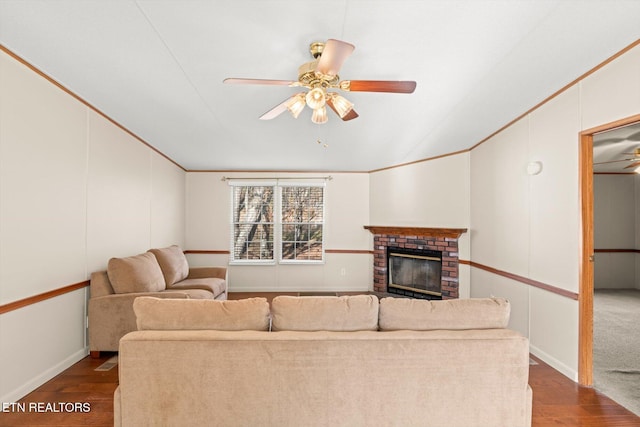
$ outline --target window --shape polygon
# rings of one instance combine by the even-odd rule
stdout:
[[[323,262],[324,210],[324,185],[296,185],[292,184],[252,185],[232,183],[232,262],[245,263],[273,263],[277,259],[282,263]]]
[[[323,187],[313,186],[287,186],[281,188],[281,260],[310,261],[321,261],[323,252],[323,224],[324,220],[323,197]]]
[[[233,238],[233,260],[252,260],[256,261],[265,260],[270,261],[274,259],[274,220],[274,186],[233,186]]]

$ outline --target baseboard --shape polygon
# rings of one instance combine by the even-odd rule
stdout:
[[[573,381],[578,383],[578,374],[576,370],[572,369],[562,362],[553,357],[547,353],[543,351],[532,345],[530,345],[530,353],[537,357],[547,364],[567,377]]]
[[[88,347],[85,347],[69,356],[55,365],[28,381],[20,387],[0,397],[0,402],[16,402],[51,379],[82,359],[88,355]]]

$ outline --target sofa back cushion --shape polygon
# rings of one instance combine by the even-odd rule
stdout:
[[[181,248],[175,244],[169,247],[158,249],[151,249],[148,251],[154,254],[163,273],[166,285],[168,287],[187,278],[189,271],[188,262]]]
[[[458,330],[506,328],[509,320],[510,312],[510,302],[503,298],[484,298],[437,300],[427,300],[403,298],[384,298],[380,300],[379,319],[380,330]]]
[[[154,255],[148,251],[146,253],[124,258],[111,258],[108,263],[107,274],[115,293],[156,292],[166,289],[165,280],[159,265]]]
[[[378,330],[378,298],[372,295],[358,295],[356,296],[328,297],[303,297],[279,296],[273,299],[271,304],[272,324],[272,330],[309,331],[347,331]]]
[[[212,330],[235,331],[246,330],[269,331],[269,305],[266,298],[253,298],[238,300],[181,299],[164,299],[152,297],[139,297],[134,300],[133,306],[138,330]]]

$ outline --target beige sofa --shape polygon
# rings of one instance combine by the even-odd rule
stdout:
[[[528,383],[529,357],[527,339],[516,332],[505,328],[509,317],[509,303],[501,299],[479,299],[436,301],[390,298],[379,299],[370,295],[345,297],[276,297],[270,306],[263,297],[234,301],[181,300],[137,298],[134,305],[139,330],[126,335],[120,342],[119,367],[119,385],[114,396],[115,426],[482,426],[530,426],[532,393]]]
[[[117,351],[120,338],[129,332],[136,330],[136,322],[133,310],[133,301],[140,296],[151,296],[161,298],[184,298],[225,300],[227,296],[227,271],[225,267],[209,267],[189,268],[187,260],[183,252],[177,245],[165,248],[152,249],[143,254],[124,258],[113,258],[109,260],[107,270],[92,273],[90,283],[90,297],[88,305],[88,317],[89,349],[92,357],[99,357],[101,351]]]

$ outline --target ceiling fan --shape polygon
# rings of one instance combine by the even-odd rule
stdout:
[[[632,153],[623,153],[628,155],[632,155],[632,157],[624,160],[630,161],[634,162],[627,166],[623,169],[633,168],[637,168],[640,164],[640,148],[636,148]]]
[[[620,162],[632,161],[634,162],[623,168],[626,169],[632,168],[634,169],[640,166],[640,147],[635,149],[630,153],[621,153],[632,157],[617,160],[613,160],[601,162],[595,162],[594,165],[603,164],[615,163]]]
[[[338,73],[343,63],[352,53],[355,48],[352,44],[340,40],[330,39],[325,42],[315,42],[310,45],[310,52],[314,59],[300,66],[298,70],[298,81],[236,78],[227,78],[222,82],[230,84],[276,85],[305,88],[309,90],[295,94],[262,115],[260,120],[271,120],[287,110],[297,119],[306,105],[313,109],[312,122],[319,124],[328,122],[326,107],[327,105],[344,121],[355,119],[358,115],[353,108],[353,104],[334,90],[368,92],[411,93],[415,90],[416,82],[412,81],[351,80],[340,80]]]

